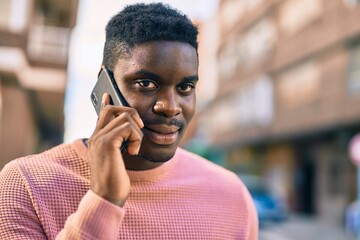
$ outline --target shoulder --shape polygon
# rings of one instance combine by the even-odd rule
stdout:
[[[187,172],[196,176],[200,176],[205,177],[212,181],[213,180],[222,184],[226,184],[228,186],[235,186],[241,188],[245,188],[241,181],[239,177],[233,172],[198,155],[181,148],[177,149],[177,156],[179,161],[179,165],[187,171]]]
[[[237,174],[200,156],[190,152],[183,149],[178,149],[177,153],[178,161],[177,172],[181,172],[181,179],[191,179],[191,182],[201,186],[200,187],[205,189],[211,189],[212,193],[216,192],[229,200],[227,201],[236,201],[243,206],[249,206],[253,204],[252,198],[247,188]]]
[[[178,149],[177,153],[179,170],[186,173],[180,177],[191,179],[191,183],[200,184],[199,191],[205,191],[210,192],[211,196],[221,202],[223,206],[228,206],[227,210],[233,214],[237,213],[242,216],[243,219],[247,219],[248,229],[251,235],[250,239],[257,239],[257,225],[258,227],[257,219],[257,215],[253,200],[248,190],[238,175],[233,172],[206,159],[193,153],[187,151],[183,149]]]
[[[74,146],[75,142],[68,144],[61,144],[52,148],[41,153],[26,156],[15,159],[10,162],[4,166],[2,172],[17,172],[24,177],[28,177],[34,175],[40,175],[45,176],[47,172],[56,171],[60,169],[65,169],[73,171],[80,165],[85,164],[85,161],[81,160],[79,161],[80,158]]]

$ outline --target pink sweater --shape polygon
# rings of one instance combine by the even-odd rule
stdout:
[[[5,166],[0,175],[0,239],[154,239],[158,240],[187,239],[217,239],[221,240],[236,239],[257,239],[258,231],[257,215],[251,198],[247,190],[236,175],[198,156],[179,148],[173,159],[155,169],[144,171],[128,171],[132,186],[129,197],[123,209],[99,197],[90,190],[90,175],[87,157],[87,150],[80,139],[70,144],[63,144],[41,154],[24,157],[13,161]]]

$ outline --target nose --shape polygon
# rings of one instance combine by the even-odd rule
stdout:
[[[177,115],[181,113],[181,106],[180,106],[177,94],[173,91],[172,90],[168,90],[160,95],[155,104],[153,108],[155,113],[161,114],[162,115],[166,117],[172,117]]]

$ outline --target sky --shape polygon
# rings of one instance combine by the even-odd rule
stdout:
[[[102,61],[102,51],[105,38],[105,27],[108,20],[128,3],[142,2],[146,3],[155,2],[152,0],[144,0],[140,1],[134,0],[123,1],[117,0],[80,0],[78,10],[77,23],[72,33],[69,52],[68,77],[65,98],[65,129],[64,142],[70,142],[78,138],[90,137],[94,129],[96,123],[97,117],[90,100],[90,93],[97,80],[96,77]],[[218,0],[165,0],[160,2],[167,3],[183,12],[194,20],[206,21],[213,16],[217,8]]]

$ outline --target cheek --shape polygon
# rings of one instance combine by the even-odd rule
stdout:
[[[196,105],[196,101],[195,96],[193,97],[189,97],[189,99],[184,99],[181,105],[184,117],[188,123],[191,120],[195,112]]]
[[[142,96],[140,97],[135,94],[128,94],[126,97],[126,99],[130,107],[135,108],[140,116],[144,115],[145,114],[152,109],[153,103],[151,98],[147,98]]]

